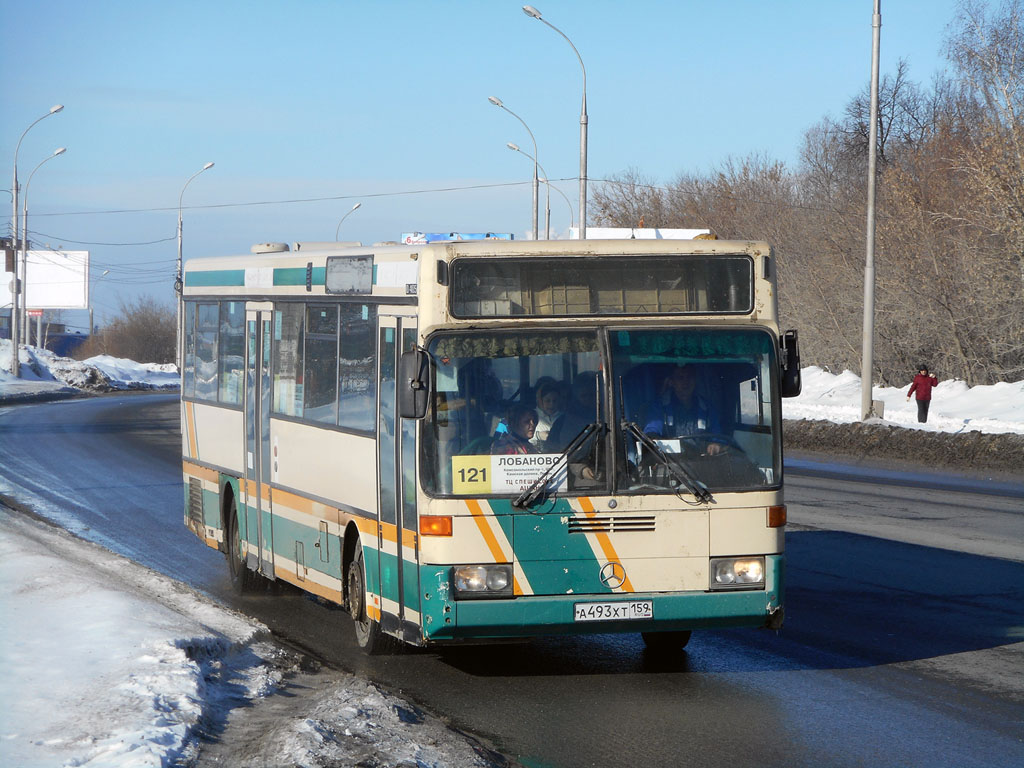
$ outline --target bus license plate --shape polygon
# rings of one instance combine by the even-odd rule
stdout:
[[[642,601],[631,601],[580,603],[574,604],[574,620],[578,622],[585,621],[608,621],[649,619],[653,618],[653,601],[644,600]]]

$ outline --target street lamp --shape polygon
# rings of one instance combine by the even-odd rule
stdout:
[[[201,169],[188,178],[183,186],[179,195],[177,225],[177,257],[176,264],[175,291],[178,296],[177,307],[178,311],[177,326],[177,360],[180,371],[182,360],[182,309],[183,287],[182,258],[182,202],[185,191],[189,185],[197,176],[213,167],[215,162],[206,162]]]
[[[575,226],[575,212],[572,203],[564,192],[558,187],[552,185],[546,172],[541,165],[540,170],[544,175],[540,180],[547,185],[548,193],[553,188],[566,201],[570,214],[570,229]],[[509,149],[517,151],[531,159],[533,159],[529,154],[524,151],[517,145],[511,142],[506,145]],[[551,213],[548,205],[548,215]]]
[[[340,229],[341,225],[348,216],[356,210],[361,207],[361,202],[356,202],[349,211],[344,214],[338,224],[336,230],[335,241],[337,242],[340,233]]]
[[[532,217],[533,237],[535,241],[539,239],[538,224],[538,206],[539,202],[538,171],[538,163],[536,159],[538,156],[537,144],[533,134],[529,127],[520,116],[505,106],[501,100],[496,97],[492,96],[487,100],[494,105],[504,110],[516,118],[526,129],[534,145],[533,205]]]
[[[94,313],[91,301],[92,285],[92,281],[89,282],[89,305],[88,309],[89,315],[89,331],[88,335],[90,340],[94,332]],[[110,269],[105,269],[95,282],[97,283],[110,273]]]
[[[66,147],[60,147],[36,165],[25,184],[24,193],[22,197],[22,238],[21,247],[22,283],[25,295],[21,308],[24,340],[28,345],[28,327],[26,311],[27,307],[27,260],[28,238],[28,198],[31,182],[34,175],[45,163],[66,152]],[[37,328],[37,347],[41,340]],[[17,268],[14,274],[17,275]]]
[[[30,129],[42,120],[63,110],[63,105],[58,104],[51,107],[48,113],[38,118],[25,129],[21,135],[15,149],[13,165],[12,196],[12,246],[16,252],[19,248],[18,227],[18,185],[17,160],[21,142]],[[12,373],[15,377],[19,377],[18,293],[19,289],[17,265],[14,274],[12,313]]]
[[[545,240],[550,240],[550,190],[551,186],[546,173],[533,156],[523,150],[515,143],[509,142],[505,145],[511,150],[518,152],[531,160],[535,162],[535,167],[539,167],[544,176],[541,180],[545,183],[546,187],[545,206]]]
[[[586,90],[586,72],[582,58],[570,39],[559,29],[543,18],[538,10],[531,6],[526,5],[521,8],[525,14],[542,22],[563,37],[569,44],[577,56],[581,67],[583,78],[582,98],[580,120],[580,168],[579,189],[580,239],[584,239],[586,235],[587,165],[587,128],[588,124]]]
[[[866,236],[866,256],[865,273],[861,378],[861,413],[863,421],[880,414],[875,413],[872,397],[875,271],[874,259],[877,146],[880,32],[881,24],[880,0],[874,0],[872,62],[871,69],[869,121],[869,143]]]

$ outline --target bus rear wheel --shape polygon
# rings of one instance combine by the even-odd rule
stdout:
[[[255,591],[260,582],[259,576],[248,568],[241,553],[241,543],[237,512],[236,503],[232,500],[228,516],[227,547],[226,557],[233,591],[237,594],[242,595]]]
[[[688,630],[684,631],[654,632],[645,632],[641,633],[644,644],[647,649],[655,653],[667,653],[679,651],[685,648],[689,641],[692,633]]]
[[[369,616],[366,609],[366,587],[364,563],[361,549],[357,544],[356,553],[348,567],[347,576],[348,608],[354,623],[357,644],[368,654],[375,655],[387,652],[393,647],[391,638],[382,631],[379,623]]]

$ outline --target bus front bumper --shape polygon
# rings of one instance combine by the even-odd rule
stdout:
[[[539,596],[532,595],[501,599],[453,600],[450,588],[439,588],[421,603],[424,638],[429,642],[438,642],[477,639],[518,638],[550,634],[580,634],[653,632],[738,627],[767,627],[778,630],[782,621],[784,555],[766,556],[766,589],[704,592],[576,594]],[[577,604],[632,602],[649,601],[653,604],[653,618],[579,621],[575,617]],[[443,584],[450,568],[443,566],[422,566],[421,584]]]

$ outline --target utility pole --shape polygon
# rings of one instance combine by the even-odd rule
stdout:
[[[881,24],[880,0],[874,0],[873,29],[869,132],[869,142],[866,239],[866,254],[861,377],[862,383],[861,413],[863,421],[876,416],[872,398],[875,268],[874,262],[876,178],[877,152],[880,33]]]

